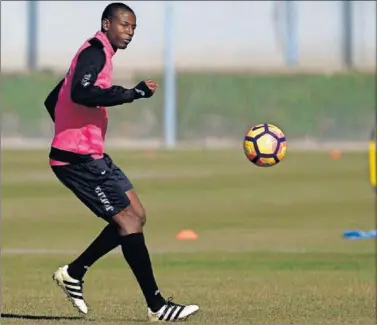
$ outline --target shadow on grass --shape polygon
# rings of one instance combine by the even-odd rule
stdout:
[[[21,319],[40,320],[77,320],[82,318],[83,317],[75,316],[57,316],[37,315],[17,314],[5,313],[1,313],[1,318],[6,318]]]

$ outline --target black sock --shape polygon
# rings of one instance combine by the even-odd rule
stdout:
[[[121,244],[121,237],[118,232],[117,227],[113,224],[108,224],[102,231],[99,235],[81,255],[68,266],[68,271],[69,275],[76,279],[82,279],[86,272],[88,268],[103,256]]]
[[[148,250],[145,244],[145,241],[143,233],[136,233],[128,235],[122,237],[122,242],[121,246],[124,257],[132,270],[137,280],[146,300],[148,307],[154,312],[158,311],[166,302],[160,293],[155,280]]]

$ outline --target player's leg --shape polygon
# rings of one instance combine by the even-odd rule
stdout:
[[[133,272],[145,297],[148,307],[148,315],[151,321],[159,320],[172,321],[180,319],[184,319],[196,312],[200,308],[195,305],[179,305],[162,298],[154,276],[152,265],[143,232],[143,227],[146,221],[146,216],[144,208],[133,186],[125,174],[112,162],[111,158],[107,156],[106,159],[108,164],[113,170],[112,176],[116,179],[118,184],[122,187],[122,191],[125,192],[131,204],[121,212],[112,218],[119,226],[119,233],[122,237],[121,244],[123,255]]]
[[[175,304],[162,298],[155,281],[151,264],[143,233],[143,226],[145,222],[145,213],[136,194],[132,189],[132,185],[127,183],[128,179],[124,179],[125,175],[114,171],[110,164],[104,164],[102,160],[77,167],[73,166],[68,168],[66,175],[57,175],[60,180],[75,193],[78,198],[84,203],[97,215],[111,223],[98,237],[81,256],[91,256],[91,262],[87,259],[84,264],[83,258],[77,258],[83,262],[77,264],[78,269],[83,268],[85,264],[91,264],[106,253],[103,249],[101,254],[96,255],[96,247],[107,236],[112,237],[114,246],[118,245],[118,240],[121,245],[123,254],[127,262],[130,266],[142,290],[148,305],[148,314],[151,320],[161,319],[166,320],[175,320],[185,318],[197,311],[199,307],[192,305],[187,306]],[[55,272],[55,279],[59,278],[59,284],[76,307],[82,312],[87,313],[87,307],[83,306],[82,289],[82,280],[72,278],[68,272],[68,264]],[[118,227],[110,228],[113,223]],[[127,195],[124,193],[128,188]]]
[[[73,262],[58,268],[53,277],[63,289],[76,308],[81,312],[85,314],[88,312],[88,308],[83,296],[83,278],[89,267],[102,257],[120,245],[120,238],[116,224],[108,224],[82,254],[77,257]]]
[[[82,280],[85,274],[94,263],[102,257],[120,245],[120,238],[116,225],[110,222],[102,231],[98,236],[87,248],[83,253],[78,256],[75,260],[68,264],[67,272],[72,277],[76,279]],[[110,177],[121,184],[124,192],[126,193],[134,210],[141,220],[143,226],[146,220],[144,208],[141,203],[138,197],[133,189],[133,185],[125,175],[116,165],[112,163],[111,158],[106,155],[104,160],[111,171]],[[77,196],[80,196],[79,192]]]
[[[169,300],[165,300],[161,294],[155,279],[150,257],[143,233],[143,221],[130,204],[129,206],[111,219],[119,226],[119,233],[121,237],[121,246],[124,257],[131,269],[144,295],[148,308],[148,316],[151,321],[163,320],[166,321],[173,321],[185,319],[199,310],[198,305],[183,305],[177,304]]]
[[[108,164],[112,170],[112,174],[115,180],[117,180],[122,187],[123,191],[125,192],[129,199],[132,207],[141,220],[144,227],[146,221],[146,217],[145,210],[139,198],[134,189],[133,185],[129,179],[123,172],[112,160],[107,154],[105,158]]]
[[[130,189],[126,191],[126,195],[127,195],[135,212],[140,219],[143,227],[146,223],[146,213],[144,207],[141,202],[139,198],[139,197],[134,189]]]
[[[120,245],[120,238],[117,225],[113,223],[109,223],[82,254],[77,257],[74,261],[61,267],[54,273],[53,277],[66,294],[69,299],[79,311],[86,314],[88,310],[86,303],[83,297],[83,278],[85,273],[91,265],[116,247]],[[114,209],[116,208],[108,204],[108,199],[104,195],[100,189],[100,185],[109,181],[112,183],[111,178],[111,168],[108,167],[104,159],[93,162],[80,164],[76,165],[62,166],[52,168],[58,179],[68,188],[89,208],[98,216],[104,216],[106,221],[106,209]],[[121,209],[129,204],[129,200],[127,198],[121,202],[115,202]],[[104,170],[106,174],[102,174]]]
[[[77,279],[83,279],[85,274],[94,263],[114,249],[120,245],[120,238],[118,234],[117,226],[112,223],[108,224],[94,240],[75,260],[68,264],[68,273],[73,277]]]
[[[68,264],[68,272],[74,279],[82,279],[91,266],[97,261],[111,251],[120,245],[120,238],[117,227],[114,223],[109,223],[88,247],[75,260]],[[140,219],[143,227],[146,220],[144,209],[134,190],[130,189],[126,193],[136,214]]]

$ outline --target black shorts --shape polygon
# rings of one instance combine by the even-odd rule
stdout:
[[[134,188],[127,176],[115,165],[110,157],[105,154],[103,159],[89,159],[89,161],[74,163],[69,165],[59,166],[51,166],[54,173],[61,182],[76,195],[78,199],[84,203],[95,215],[104,219],[111,223],[111,218],[129,205],[130,201],[126,192]]]

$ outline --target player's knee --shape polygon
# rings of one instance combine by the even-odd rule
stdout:
[[[146,222],[146,213],[143,206],[139,203],[136,203],[131,201],[131,204],[135,212],[138,216],[142,224],[142,226],[144,226]]]
[[[126,208],[113,217],[113,221],[118,225],[119,232],[121,236],[129,235],[129,234],[142,232],[143,223],[140,217],[130,205]]]

